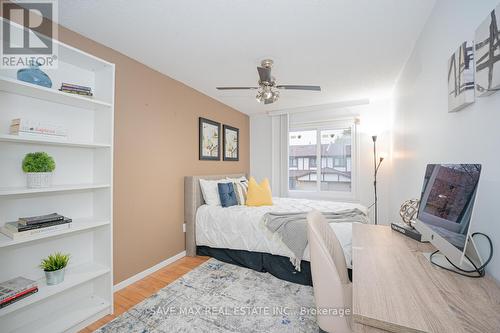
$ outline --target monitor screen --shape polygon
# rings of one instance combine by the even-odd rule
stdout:
[[[463,251],[465,246],[477,187],[481,170],[481,164],[429,164],[426,170],[418,215],[418,219],[461,251]]]

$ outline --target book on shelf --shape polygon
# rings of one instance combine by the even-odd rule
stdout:
[[[63,82],[61,85],[61,88],[69,88],[77,90],[86,91],[87,91],[91,92],[92,88],[91,87],[79,85],[68,83]]]
[[[34,288],[29,289],[19,293],[14,296],[10,298],[0,302],[0,309],[12,304],[25,298],[37,292],[38,292],[38,287],[34,287]]]
[[[69,219],[64,219],[62,220],[53,221],[37,224],[29,225],[25,225],[21,224],[18,222],[8,222],[3,226],[13,232],[22,232],[30,230],[44,228],[62,224],[70,223],[72,221]]]
[[[58,89],[62,92],[74,94],[85,96],[89,96],[89,97],[93,96],[93,93],[84,91],[77,90],[65,88],[60,88],[62,89]]]
[[[46,134],[42,134],[33,132],[29,132],[19,131],[20,132],[14,131],[12,131],[8,134],[23,138],[42,139],[49,139],[53,141],[65,141],[69,138],[66,136],[54,135]]]
[[[90,90],[85,90],[71,87],[61,86],[60,90],[65,90],[75,92],[79,92],[92,95],[92,91]]]
[[[17,118],[12,120],[9,130],[10,134],[14,134],[17,135],[21,133],[37,134],[44,135],[48,135],[62,137],[67,137],[67,129],[63,125],[50,122],[21,118]]]
[[[37,224],[49,222],[53,221],[57,221],[64,220],[64,216],[61,215],[56,213],[52,213],[50,214],[42,215],[38,216],[24,217],[19,218],[18,221],[20,224],[27,225]]]
[[[72,219],[64,219],[65,223],[62,223],[50,226],[38,228],[31,229],[23,231],[16,231],[12,229],[12,226],[4,225],[1,229],[0,227],[0,232],[13,240],[20,240],[35,236],[49,234],[53,232],[66,230],[71,228],[72,223]]]
[[[89,97],[93,96],[92,89],[91,87],[83,86],[74,84],[66,83],[62,83],[60,88],[59,90],[66,93],[70,93]]]
[[[50,129],[45,129],[41,130],[35,129],[22,129],[17,125],[11,125],[9,128],[9,133],[11,134],[18,135],[23,133],[30,134],[42,135],[54,137],[64,137],[68,136],[66,131],[61,131]]]
[[[0,283],[0,302],[3,302],[10,298],[15,296],[27,290],[32,289],[37,287],[36,281],[19,276],[15,278]]]

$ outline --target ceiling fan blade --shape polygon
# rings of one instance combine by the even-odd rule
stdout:
[[[262,67],[258,66],[257,69],[259,74],[260,80],[260,81],[265,82],[271,83],[272,79],[271,74],[271,68],[266,67]]]
[[[279,89],[292,90],[300,90],[317,91],[321,91],[321,87],[319,86],[298,85],[279,85],[275,87]]]
[[[258,89],[258,87],[216,87],[217,90],[251,90]]]

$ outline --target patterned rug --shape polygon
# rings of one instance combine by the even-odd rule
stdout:
[[[314,303],[312,287],[295,284],[278,279],[267,273],[262,273],[211,259],[182,277],[96,331],[100,333],[123,332],[131,333],[216,332],[318,332],[315,316],[309,310],[314,307]]]

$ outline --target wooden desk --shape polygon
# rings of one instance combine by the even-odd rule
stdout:
[[[355,224],[353,228],[353,319],[357,323],[379,328],[393,332],[431,332],[444,333],[475,332],[479,333],[500,332],[500,287],[496,281],[489,276],[479,279],[463,277],[434,266],[420,253],[434,250],[430,244],[420,243],[391,230],[389,226],[379,226]]]

